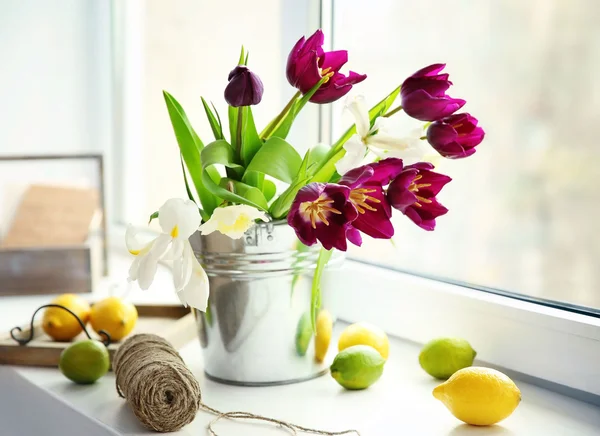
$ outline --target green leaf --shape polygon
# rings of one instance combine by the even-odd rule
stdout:
[[[222,128],[220,121],[214,114],[203,97],[201,97],[202,103],[215,138],[215,140],[224,139],[223,135]]]
[[[317,164],[321,162],[325,157],[328,153],[331,148],[323,144],[319,144],[312,148],[307,152],[308,156],[308,170],[310,175],[311,169],[316,170]]]
[[[201,156],[203,167],[205,169],[210,166],[219,164],[234,170],[235,173],[241,176],[243,174],[244,168],[240,165],[234,162],[234,152],[230,144],[224,140],[217,140],[207,145],[202,151]]]
[[[262,188],[264,181],[265,175],[262,173],[257,172],[253,171],[246,171],[242,179],[243,182],[255,187],[256,187],[262,190]]]
[[[230,106],[228,108],[229,127],[230,135],[230,140],[231,146],[233,150],[237,149],[237,128],[238,108]]]
[[[317,262],[312,284],[311,293],[311,323],[314,332],[316,329],[316,316],[321,304],[321,280],[324,268],[330,259],[333,253],[333,250],[326,250],[325,248],[321,248]]]
[[[263,143],[258,134],[255,124],[251,108],[252,107],[248,106],[243,108],[243,128],[242,139],[241,154],[242,162],[247,166],[252,160],[263,144]]]
[[[222,199],[235,203],[246,204],[261,210],[267,210],[268,206],[263,194],[259,189],[238,191],[241,193],[231,192],[214,181],[208,170],[215,165],[222,165],[233,170],[239,174],[243,172],[243,167],[233,162],[233,151],[230,145],[224,140],[218,140],[207,145],[202,151],[202,163],[203,167],[202,176],[202,180],[208,190]],[[253,188],[240,182],[243,185]]]
[[[336,172],[335,163],[343,157],[345,153],[345,149],[341,149],[324,164],[314,175],[310,180],[310,182],[320,182],[325,183],[329,182],[332,177]]]
[[[180,159],[182,172],[184,180],[186,191],[189,199],[195,202],[193,195],[190,189],[188,181],[184,163],[183,158],[180,153]]]
[[[182,156],[198,195],[200,201],[205,212],[210,216],[221,200],[208,190],[202,179],[202,165],[200,152],[205,147],[191,125],[183,109],[177,100],[167,92],[163,91],[164,98],[179,147]]]
[[[267,205],[267,201],[262,191],[255,187],[249,185],[245,183],[235,180],[227,178],[223,178],[221,181],[220,186],[227,189],[229,185],[233,186],[235,194],[239,195],[249,201],[260,205],[262,209],[266,210],[268,206]]]
[[[306,105],[312,96],[316,93],[323,83],[325,83],[326,78],[324,77],[300,99],[295,101],[291,109],[280,122],[269,137],[278,137],[285,139],[287,136],[295,119],[304,106]]]
[[[245,61],[246,57],[244,46],[242,45],[239,59],[238,64],[239,65],[245,65]]]
[[[247,52],[246,55],[244,63],[244,65],[247,65],[248,63],[249,56],[249,52]]]
[[[268,179],[264,179],[263,184],[262,191],[267,201],[269,201],[275,196],[276,192],[276,186],[274,182]]]
[[[296,177],[296,180],[303,179],[307,177],[308,164],[310,159],[311,150],[309,149],[305,155],[300,166],[298,173]]]
[[[300,168],[302,159],[294,147],[279,137],[270,137],[258,151],[248,166],[246,171],[254,171],[261,172],[282,181],[288,183],[292,183]]]
[[[391,107],[399,94],[401,90],[401,86],[396,87],[389,95],[385,97],[377,104],[369,110],[369,115],[371,123],[372,123],[374,119],[386,113]]]
[[[154,213],[150,215],[148,224],[150,224],[153,220],[158,218],[159,216],[159,212],[157,211],[155,212]]]
[[[289,211],[290,207],[298,192],[301,188],[307,184],[310,179],[307,177],[299,179],[293,184],[288,187],[272,204],[269,209],[269,212],[274,219],[280,219],[285,217]]]

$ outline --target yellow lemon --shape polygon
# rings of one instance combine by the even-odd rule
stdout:
[[[57,341],[69,341],[81,333],[83,330],[76,318],[71,314],[63,309],[55,307],[45,309],[42,321],[42,327],[45,333]],[[63,306],[75,313],[81,320],[84,324],[88,322],[90,314],[90,306],[86,300],[79,296],[72,294],[63,294],[52,301],[51,304],[55,304]]]
[[[341,333],[338,343],[338,352],[355,345],[366,345],[375,348],[386,361],[389,354],[389,341],[385,332],[372,324],[362,322],[350,325]]]
[[[330,343],[332,334],[333,322],[331,314],[326,310],[321,310],[318,315],[316,321],[315,350],[315,358],[317,362],[323,362],[326,356]]]
[[[133,329],[136,323],[138,316],[137,310],[133,304],[124,301],[118,297],[110,297],[93,304],[90,315],[90,323],[94,331],[106,330],[110,335],[112,341],[119,341],[130,333]]]
[[[442,401],[455,417],[468,424],[480,426],[492,425],[505,419],[516,409],[521,399],[520,391],[513,381],[506,375],[493,369],[480,367],[469,367],[457,371],[445,382],[433,390],[434,397]]]

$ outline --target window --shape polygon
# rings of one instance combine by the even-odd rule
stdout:
[[[424,275],[551,300],[557,304],[585,306],[589,310],[600,311],[600,235],[595,226],[600,209],[599,172],[596,163],[600,155],[600,127],[595,120],[600,110],[600,83],[595,74],[600,63],[600,4],[593,0],[566,2],[561,0],[457,1],[432,0],[418,1],[373,0],[368,6],[358,0],[333,1],[333,47],[349,50],[352,69],[369,73],[369,78],[356,89],[373,104],[420,67],[445,61],[453,84],[450,95],[468,100],[464,110],[476,116],[488,134],[473,157],[457,161],[438,159],[436,169],[454,178],[438,198],[451,211],[439,219],[435,232],[425,232],[397,213],[395,242],[366,240],[362,248],[351,253],[357,258]],[[342,132],[341,104],[333,113],[333,133]],[[395,118],[399,133],[414,125],[405,115]]]
[[[169,197],[186,197],[176,142],[162,95],[162,90],[167,90],[182,104],[195,129],[206,145],[214,139],[204,113],[200,97],[214,101],[227,130],[227,109],[223,99],[228,73],[237,64],[237,55],[242,45],[249,51],[249,65],[262,79],[266,86],[263,101],[254,111],[257,126],[265,126],[271,118],[281,110],[295,91],[287,82],[285,75],[285,64],[289,50],[299,37],[318,26],[318,2],[290,2],[278,0],[264,0],[258,8],[254,3],[241,0],[222,2],[200,2],[192,0],[178,0],[174,2],[148,0],[117,5],[117,13],[121,20],[118,44],[125,44],[125,53],[121,54],[125,76],[122,94],[126,120],[122,130],[124,146],[121,154],[127,163],[127,171],[122,169],[127,191],[123,200],[123,210],[119,217],[122,222],[141,223]],[[289,139],[293,143],[308,146],[317,142],[318,128],[318,108],[313,106],[302,113]],[[229,24],[222,25],[225,16]]]

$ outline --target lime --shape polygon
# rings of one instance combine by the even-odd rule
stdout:
[[[439,379],[447,379],[460,369],[471,366],[477,353],[466,340],[458,338],[439,338],[431,341],[424,345],[419,356],[419,362],[422,368],[430,375]]]
[[[338,351],[341,351],[349,347],[356,345],[367,345],[372,347],[379,351],[382,357],[387,360],[389,352],[389,341],[385,332],[378,327],[368,323],[360,322],[349,326],[342,332],[338,341]]]
[[[448,380],[434,389],[433,394],[435,398],[443,402],[455,417],[468,424],[482,426],[492,425],[506,418],[514,411],[521,401],[521,395],[520,391],[513,381],[506,375],[493,369],[478,367],[471,367],[462,369],[453,374]]]
[[[62,352],[60,357],[59,368],[65,376],[76,383],[83,384],[91,384],[103,376],[108,372],[110,364],[109,354],[106,348],[101,342],[89,339],[75,342]]]
[[[299,356],[304,356],[308,349],[312,337],[313,329],[312,331],[311,317],[309,312],[305,312],[298,321],[295,338],[296,351]]]
[[[332,377],[344,388],[353,390],[366,389],[378,380],[382,374],[385,360],[377,350],[370,346],[362,345],[357,345],[348,348],[340,352],[335,358],[330,368]]]

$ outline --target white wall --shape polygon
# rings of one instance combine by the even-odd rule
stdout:
[[[110,123],[111,86],[110,73],[110,0],[0,0],[0,155],[49,154],[103,152],[108,150],[111,136]],[[89,170],[91,165],[14,163],[0,161],[0,232],[11,215],[24,185],[35,182],[72,183],[83,185],[94,185],[97,173]]]

